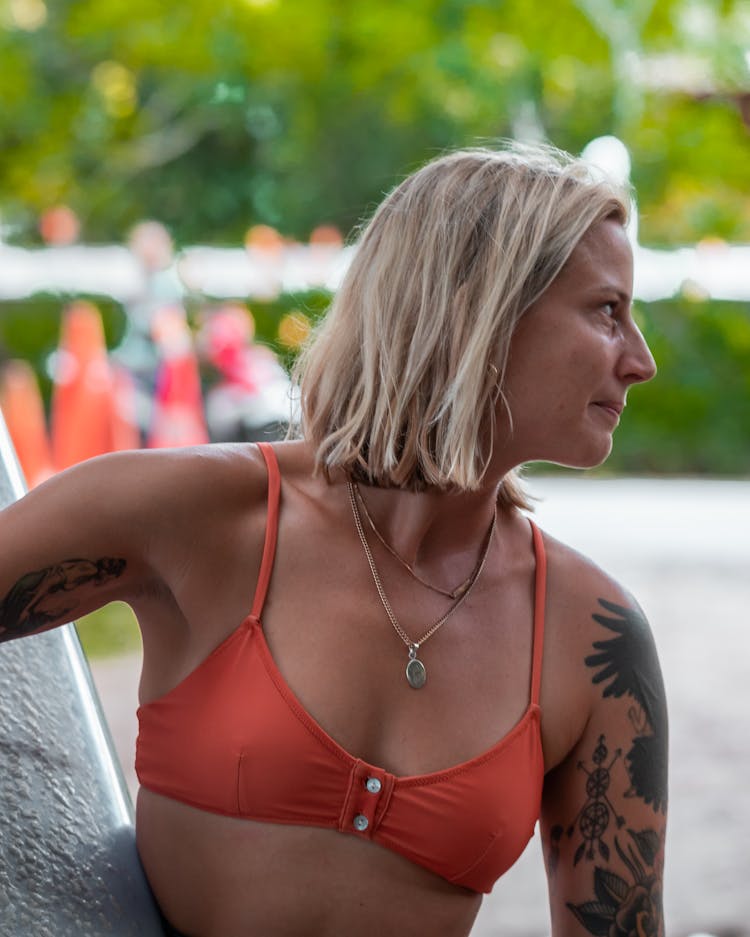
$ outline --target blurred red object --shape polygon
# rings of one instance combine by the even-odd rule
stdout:
[[[78,238],[80,231],[80,222],[74,211],[65,205],[59,205],[44,211],[39,222],[39,231],[45,243],[54,246],[66,246],[75,242]]]
[[[270,254],[277,254],[281,252],[285,244],[284,239],[278,231],[269,225],[258,224],[249,228],[245,236],[245,248],[260,251]]]
[[[192,337],[182,307],[168,306],[159,310],[154,319],[153,328],[154,337],[160,352],[161,360],[157,374],[153,413],[147,443],[150,448],[185,446],[203,444],[209,441],[203,407],[198,363],[193,347]]]
[[[54,358],[54,382],[51,412],[52,453],[55,467],[59,470],[89,458],[111,451],[115,448],[113,430],[114,390],[112,372],[108,361],[101,315],[96,307],[89,302],[75,301],[64,312],[59,346]]]
[[[5,364],[0,372],[0,406],[23,473],[30,489],[53,474],[52,457],[46,426],[43,404],[35,373],[27,362],[20,360],[11,360]]]
[[[251,312],[245,307],[236,303],[227,303],[210,313],[201,326],[199,337],[200,347],[205,358],[220,371],[224,379],[253,393],[259,391],[259,379],[252,365],[253,353],[252,342],[255,330],[255,325]]]
[[[229,302],[207,312],[203,317],[198,336],[198,347],[203,360],[207,362],[218,372],[217,379],[206,392],[205,407],[211,438],[217,441],[252,441],[280,435],[290,416],[290,388],[288,376],[271,348],[253,342],[255,323],[250,309],[240,303]]]
[[[343,238],[341,233],[338,228],[333,225],[324,224],[318,226],[311,232],[309,242],[312,245],[339,248],[343,247]]]

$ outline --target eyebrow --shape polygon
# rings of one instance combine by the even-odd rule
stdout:
[[[591,293],[599,295],[608,294],[610,295],[615,294],[620,301],[627,303],[632,302],[632,295],[613,285],[601,284],[591,287]]]

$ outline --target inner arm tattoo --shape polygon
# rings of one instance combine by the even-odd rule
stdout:
[[[121,558],[104,557],[98,560],[70,559],[39,570],[27,573],[16,582],[0,604],[0,642],[18,638],[66,621],[68,615],[78,606],[77,598],[73,595],[77,590],[100,586],[123,575],[127,562]]]

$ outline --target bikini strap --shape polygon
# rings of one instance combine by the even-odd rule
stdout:
[[[262,454],[266,464],[268,475],[267,516],[263,551],[260,569],[251,611],[250,617],[259,622],[265,600],[273,568],[277,538],[281,478],[278,463],[274,449],[269,443],[259,442],[257,445]]]
[[[531,526],[536,564],[535,575],[534,616],[532,661],[531,690],[531,703],[535,705],[539,704],[544,638],[547,567],[544,543],[542,535],[536,524],[529,520]]]

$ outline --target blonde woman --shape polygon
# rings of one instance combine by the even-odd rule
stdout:
[[[199,937],[469,934],[484,894],[518,858],[540,817],[546,855],[553,936],[664,934],[660,896],[666,808],[666,710],[660,671],[648,625],[634,600],[594,564],[536,529],[516,470],[531,459],[587,468],[605,460],[630,387],[654,376],[654,361],[631,315],[632,255],[624,229],[629,197],[573,159],[549,149],[459,151],[427,165],[391,192],[364,230],[346,280],[299,364],[302,438],[259,448],[248,445],[115,455],[88,462],[50,480],[3,513],[0,638],[11,639],[53,627],[116,598],[130,603],[142,627],[144,651],[139,708],[137,841],[149,881],[172,931]]]

